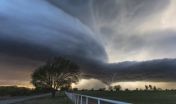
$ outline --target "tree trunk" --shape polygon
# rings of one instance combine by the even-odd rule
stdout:
[[[54,88],[51,92],[52,96],[53,99],[56,95],[56,90]]]

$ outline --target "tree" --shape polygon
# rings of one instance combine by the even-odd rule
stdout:
[[[122,87],[119,85],[115,85],[117,86],[114,86],[115,91],[120,91]]]
[[[111,86],[110,85],[108,89],[110,90],[108,91],[113,91],[113,87]]]
[[[55,58],[49,61],[45,64],[41,66],[33,72],[32,77],[32,84],[37,88],[43,88],[50,89],[51,92],[53,97],[55,97],[56,92],[59,88],[66,87],[70,86],[73,82],[74,83],[78,82],[79,78],[78,80],[79,73],[79,69],[78,65],[74,63],[69,60],[65,59],[61,57],[57,58]]]
[[[150,90],[152,90],[153,89],[152,85],[149,85]]]
[[[71,84],[67,84],[69,85],[62,86],[60,89],[60,91],[68,91],[72,90]]]
[[[78,91],[78,88],[73,88],[73,91]]]
[[[148,90],[149,88],[149,86],[147,85],[145,85],[145,89]]]
[[[126,87],[125,91],[129,91],[128,87],[127,89]]]
[[[153,88],[154,91],[157,91],[157,89],[155,85]]]
[[[105,91],[107,89],[105,88],[99,88],[98,91]]]
[[[94,91],[96,89],[92,88],[91,91]]]

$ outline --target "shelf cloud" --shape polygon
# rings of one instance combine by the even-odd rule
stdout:
[[[86,78],[96,78],[105,82],[111,79],[114,74],[114,81],[175,81],[176,77],[176,51],[175,47],[176,41],[176,27],[174,24],[176,21],[174,18],[176,10],[175,11],[176,2],[173,0],[147,0],[143,1],[139,0],[74,0],[21,0],[1,0],[0,3],[0,68],[0,80],[22,80],[23,75],[20,73],[24,73],[29,76],[25,80],[30,80],[30,73],[36,68],[52,57],[63,56],[67,57],[76,62],[81,66],[81,69]],[[10,77],[12,74],[19,77],[14,78]],[[6,76],[2,75],[6,72]],[[9,67],[10,64],[13,67]]]

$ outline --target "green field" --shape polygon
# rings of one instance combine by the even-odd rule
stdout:
[[[73,104],[66,96],[64,93],[60,93],[54,98],[51,97],[51,96],[38,99],[35,99],[27,101],[16,103],[14,104]]]
[[[92,96],[100,97],[104,98],[117,100],[122,101],[124,101],[135,104],[176,104],[176,91],[122,91],[118,92],[104,91],[80,91],[76,93],[79,93]]]

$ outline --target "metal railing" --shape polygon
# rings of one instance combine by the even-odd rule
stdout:
[[[76,104],[130,104],[132,103],[123,102],[114,100],[110,100],[96,97],[89,96],[85,95],[78,94],[66,92],[65,93],[70,100],[71,100]]]

